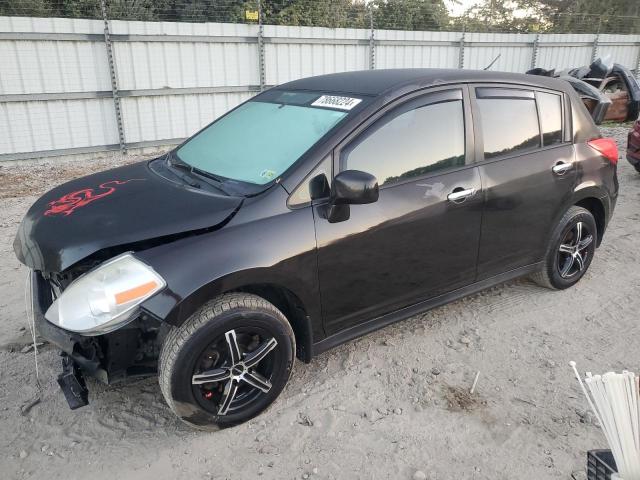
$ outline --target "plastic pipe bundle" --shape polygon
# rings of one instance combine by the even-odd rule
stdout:
[[[625,371],[621,373],[609,372],[602,375],[593,375],[588,371],[583,383],[574,362],[570,363],[586,398],[603,431],[616,462],[619,478],[623,480],[640,480],[640,471],[639,378],[632,372]]]

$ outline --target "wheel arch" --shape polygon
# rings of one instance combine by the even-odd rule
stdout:
[[[271,303],[282,312],[289,322],[293,330],[296,342],[296,356],[307,364],[312,359],[313,331],[310,318],[303,303],[297,295],[289,289],[280,285],[268,283],[256,283],[242,286],[230,291],[254,294],[266,300]]]
[[[578,206],[586,209],[595,217],[598,236],[596,246],[599,247],[608,223],[611,209],[609,197],[604,189],[592,184],[581,184],[574,189],[573,193],[566,198],[562,205],[555,214],[550,229],[547,233],[546,237],[548,243],[553,231],[554,226],[558,223],[567,210],[573,206]]]
[[[312,292],[305,292],[303,288],[296,289],[295,284],[295,279],[291,279],[269,273],[262,269],[252,269],[248,271],[237,272],[214,280],[207,284],[200,287],[174,305],[163,319],[167,323],[174,326],[180,326],[203,305],[215,298],[227,293],[238,292],[254,294],[270,302],[284,314],[293,329],[297,347],[296,352],[299,359],[308,363],[312,357],[312,343],[322,338],[324,333],[318,304],[314,302]]]
[[[611,207],[611,200],[606,190],[600,185],[585,181],[579,184],[575,189],[570,203],[565,210],[574,205],[587,209],[594,217],[596,221],[597,235],[598,236],[596,246],[599,247],[601,243],[610,217]]]
[[[573,205],[584,208],[590,212],[594,217],[597,229],[597,241],[596,246],[600,246],[606,227],[606,211],[602,199],[595,197],[585,197],[578,201]]]

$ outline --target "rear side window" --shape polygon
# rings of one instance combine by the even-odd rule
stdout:
[[[536,92],[537,99],[543,138],[543,145],[546,146],[562,143],[563,139],[562,130],[562,97],[556,94],[540,92]]]
[[[485,159],[511,155],[535,149],[540,147],[540,131],[535,99],[533,92],[518,91],[510,97],[510,90],[492,88],[486,89],[478,88],[477,93],[477,102],[479,107],[482,125]]]
[[[431,172],[465,164],[465,142],[463,105],[461,99],[420,106],[416,108],[399,107],[385,115],[341,153],[341,170],[351,169],[364,171],[375,175],[380,185],[388,185],[424,175]]]

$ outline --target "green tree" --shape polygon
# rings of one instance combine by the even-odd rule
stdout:
[[[224,0],[164,0],[164,5],[157,8],[155,13],[156,19],[171,21],[200,22],[219,22],[223,23],[227,22],[232,23],[244,21],[244,15],[245,9],[255,9],[258,2],[248,2]],[[153,4],[158,3],[153,0],[149,0]]]
[[[168,5],[168,0],[107,0],[107,14],[109,18],[127,20],[138,20],[143,21],[156,20],[160,19],[161,13]],[[70,3],[79,4],[85,3],[88,4],[95,4],[97,0],[71,0]]]
[[[445,28],[449,25],[449,16],[448,11],[442,0],[374,0],[370,3],[373,10],[374,24],[376,28],[385,29],[424,30],[431,30]]]
[[[535,4],[541,16],[551,31],[570,32],[583,32],[590,33],[594,32],[611,33],[640,33],[640,2],[636,0],[536,0],[526,0],[530,3]]]
[[[368,27],[369,23],[367,15],[367,8],[363,0],[316,0],[312,1],[306,0],[264,0],[262,4],[264,13],[263,18],[265,24],[304,26],[318,26],[338,28],[342,27],[359,28]]]
[[[51,4],[57,4],[59,9],[59,16],[63,17],[80,18],[102,18],[100,3],[100,0],[61,0],[57,2],[52,1]]]
[[[497,0],[487,0],[467,10],[463,16],[455,20],[455,24],[470,31],[483,31],[490,30],[497,31],[528,32],[532,31],[578,33],[640,33],[640,2],[636,0],[511,0],[504,2]]]
[[[58,10],[52,2],[48,0],[22,0],[20,1],[14,0],[0,2],[0,15],[5,16],[25,16],[46,17],[55,16]]]
[[[463,16],[456,19],[453,22],[457,29],[462,29],[466,31],[475,32],[495,31],[496,32],[528,32],[540,30],[541,26],[541,19],[539,13],[534,6],[529,5],[528,0],[510,0],[504,2],[500,0],[486,0],[483,2],[475,5],[466,11]]]

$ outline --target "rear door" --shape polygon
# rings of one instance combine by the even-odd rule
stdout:
[[[478,281],[495,275],[540,261],[544,256],[547,240],[559,210],[570,198],[577,178],[573,147],[567,122],[569,105],[561,92],[519,86],[475,85],[472,89],[472,103],[475,122],[476,154],[483,185],[484,204],[478,265]]]
[[[380,188],[379,200],[371,205],[350,205],[350,219],[337,223],[329,223],[322,215],[322,206],[316,206],[315,219],[318,250],[318,264],[322,306],[326,332],[332,334],[384,314],[472,283],[475,275],[482,207],[481,186],[478,169],[473,164],[473,140],[466,87],[449,87],[435,92],[422,94],[387,109],[340,145],[334,153],[334,172],[345,170],[361,170],[376,175]]]

